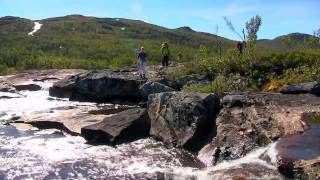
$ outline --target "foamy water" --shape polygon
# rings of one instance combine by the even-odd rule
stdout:
[[[42,87],[42,91],[24,91],[20,92],[20,95],[13,94],[9,93],[6,93],[7,96],[18,97],[25,97],[23,98],[0,99],[0,122],[6,120],[10,119],[14,117],[19,117],[24,115],[41,114],[50,113],[53,108],[65,107],[80,106],[78,105],[86,106],[90,106],[94,107],[96,103],[87,103],[71,102],[66,99],[62,99],[52,98],[49,97],[49,92],[48,90],[52,83],[42,83],[38,82],[36,83]]]
[[[113,147],[107,146],[94,146],[88,145],[82,137],[65,134],[57,130],[20,130],[10,126],[0,125],[0,179],[178,179],[188,179],[192,180],[213,179],[230,179],[240,173],[245,171],[247,176],[256,179],[270,177],[280,178],[276,172],[276,170],[272,163],[268,163],[259,157],[263,154],[270,154],[271,157],[275,152],[275,144],[257,150],[238,160],[223,162],[213,167],[208,167],[204,168],[204,163],[199,160],[196,156],[180,149],[173,148],[167,149],[161,142],[157,142],[150,138],[139,140],[134,142]],[[38,83],[43,87],[41,91],[25,91],[21,92],[22,98],[0,99],[0,121],[5,121],[13,117],[25,115],[42,114],[52,115],[52,109],[60,107],[81,106],[87,106],[95,108],[98,105],[94,103],[87,103],[71,102],[65,99],[50,98],[48,88],[53,84],[47,83]],[[209,164],[207,159],[201,159]],[[252,170],[252,166],[258,168]]]
[[[40,30],[43,25],[43,24],[38,23],[40,22],[35,22],[34,24],[33,31],[28,33],[29,36],[33,36],[36,32]]]

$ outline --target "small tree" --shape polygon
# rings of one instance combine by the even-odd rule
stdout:
[[[262,18],[258,15],[255,16],[248,21],[246,23],[246,32],[244,29],[242,30],[243,38],[240,33],[236,31],[233,25],[230,20],[225,17],[224,18],[225,21],[227,25],[231,30],[233,32],[239,36],[242,40],[246,42],[244,54],[237,58],[241,58],[238,60],[243,63],[243,66],[247,67],[252,65],[252,62],[254,62],[256,58],[256,50],[255,45],[256,47],[257,34],[259,30],[262,23]]]
[[[246,21],[246,26],[248,42],[256,42],[257,38],[257,34],[259,30],[262,23],[262,18],[258,15],[256,15],[256,16],[252,18],[247,22]]]
[[[257,34],[259,30],[262,23],[262,19],[259,15],[255,15],[257,16],[251,18],[250,20],[246,22],[246,34],[244,28],[242,31],[243,36],[237,31],[236,30],[233,25],[231,21],[226,17],[224,17],[224,19],[227,25],[230,29],[233,32],[239,36],[243,41],[247,41],[249,43],[255,43],[257,39]]]
[[[228,18],[224,16],[225,17],[223,17],[227,25],[233,33],[237,34],[240,38],[241,39],[244,41],[245,41],[245,36],[244,34],[244,39],[239,32],[237,32],[232,23]]]
[[[317,28],[314,32],[314,36],[318,39],[320,45],[320,27],[318,30]]]

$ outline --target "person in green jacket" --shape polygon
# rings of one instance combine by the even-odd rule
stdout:
[[[162,45],[161,51],[162,55],[161,60],[162,58],[162,66],[167,68],[169,64],[170,53],[168,43],[166,42],[165,41]]]

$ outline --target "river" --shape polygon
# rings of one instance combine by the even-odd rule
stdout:
[[[72,136],[63,132],[54,129],[42,130],[35,128],[16,127],[9,125],[5,125],[9,119],[25,115],[42,114],[49,116],[54,116],[54,112],[52,109],[59,107],[84,106],[95,108],[98,104],[92,103],[71,102],[65,99],[58,99],[49,97],[48,88],[53,84],[47,83],[38,83],[44,88],[40,91],[22,91],[23,98],[0,98],[0,179],[133,179],[188,179],[192,180],[211,179],[231,179],[235,177],[245,177],[251,179],[283,179],[274,165],[276,152],[274,144],[256,150],[243,158],[234,161],[224,162],[215,166],[210,166],[212,157],[207,157],[201,154],[197,156],[177,148],[166,148],[162,143],[149,138],[136,141],[131,143],[119,145],[115,147],[103,145],[95,146],[87,144],[85,140],[79,136]],[[263,155],[267,155],[271,157],[271,162],[264,161]]]

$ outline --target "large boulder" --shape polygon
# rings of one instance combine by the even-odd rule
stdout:
[[[90,143],[102,143],[111,145],[115,145],[136,140],[142,138],[149,136],[150,124],[148,116],[147,110],[142,108],[134,108],[120,113],[110,117],[106,117],[102,122],[85,127],[82,128],[81,131],[82,136]]]
[[[151,122],[150,134],[166,143],[166,144],[184,148],[188,150],[196,152],[212,138],[215,134],[215,117],[219,110],[219,99],[211,94],[203,94],[193,93],[187,94],[179,92],[167,92],[163,93],[153,94],[149,96],[148,105],[148,112]]]
[[[317,82],[306,82],[308,83],[303,83],[287,85],[281,88],[280,91],[281,93],[286,94],[295,94],[310,93],[313,88],[317,85]]]
[[[89,71],[78,75],[72,76],[60,81],[53,85],[49,90],[51,96],[69,98],[72,100],[88,100],[101,101],[113,99],[123,99],[135,101],[139,101],[141,98],[139,87],[145,82],[130,73],[122,72],[116,72],[109,70],[98,70],[96,71]]]
[[[143,98],[143,99],[147,100],[149,95],[152,94],[164,92],[168,92],[175,91],[174,89],[160,83],[156,82],[148,82],[146,83],[140,87],[141,94]]]
[[[277,153],[276,158],[276,163],[278,170],[288,178],[301,179],[320,179],[320,140],[319,136],[320,132],[320,111],[316,112],[309,112],[302,115],[303,119],[306,124],[309,128],[305,132],[301,134],[297,134],[283,138],[278,141],[276,145],[276,149]]]
[[[212,142],[203,148],[199,153],[203,156],[210,157],[213,164],[226,160],[231,160],[241,158],[256,148],[264,146],[282,137],[302,133],[310,126],[303,121],[305,112],[320,112],[320,98],[311,94],[295,95],[288,95],[273,93],[259,93],[257,94],[241,94],[229,95],[223,98],[223,107],[218,116],[216,121],[217,125],[217,135],[213,138]]]

